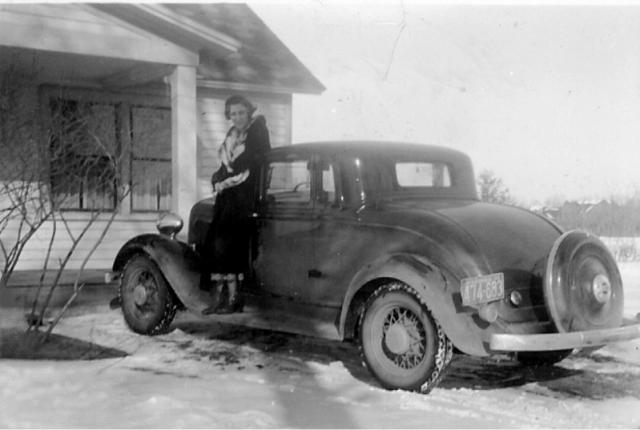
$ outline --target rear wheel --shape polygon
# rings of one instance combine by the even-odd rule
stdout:
[[[128,326],[135,332],[140,334],[153,335],[169,332],[169,327],[175,315],[177,308],[176,300],[164,277],[153,260],[144,255],[137,255],[128,262],[124,269],[120,289],[120,296],[124,318]]]
[[[385,388],[411,390],[427,393],[438,384],[452,358],[452,345],[425,305],[419,301],[417,294],[408,286],[399,282],[395,282],[383,286],[376,290],[367,301],[364,312],[361,318],[360,331],[361,352],[368,368]]]

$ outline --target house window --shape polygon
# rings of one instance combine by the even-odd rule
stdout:
[[[154,211],[169,210],[171,203],[171,128],[166,126],[171,123],[171,112],[169,108],[131,107],[132,137],[131,178],[131,207],[133,211]]]
[[[118,193],[121,178],[129,178],[131,211],[160,211],[170,209],[171,199],[171,116],[169,108],[133,105],[123,102],[106,103],[86,102],[69,99],[55,98],[50,100],[52,130],[50,142],[51,160],[50,180],[54,202],[60,209],[75,210],[114,210],[122,198]],[[122,139],[128,131],[130,140]],[[131,144],[130,149],[126,144],[129,140]]]
[[[115,106],[111,104],[89,103],[81,103],[72,100],[54,99],[50,101],[52,120],[50,147],[51,161],[50,173],[52,197],[55,205],[61,209],[92,210],[99,209],[114,210],[117,201],[115,177],[116,167],[114,156],[116,152],[116,123]]]

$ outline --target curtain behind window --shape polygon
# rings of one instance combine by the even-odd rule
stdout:
[[[59,209],[92,210],[99,209],[114,210],[117,202],[115,179],[116,139],[116,123],[115,106],[111,104],[91,103],[83,103],[75,100],[53,99],[50,101],[51,119],[50,150],[51,158],[50,171],[51,189],[53,202]]]
[[[171,205],[171,112],[168,108],[131,107],[132,135],[131,184],[131,208],[135,211],[152,211],[169,210]]]

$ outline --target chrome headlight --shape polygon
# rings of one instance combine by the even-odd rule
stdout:
[[[161,216],[156,225],[159,232],[164,235],[174,238],[177,233],[182,229],[183,225],[183,221],[181,217],[172,213],[168,213]]]

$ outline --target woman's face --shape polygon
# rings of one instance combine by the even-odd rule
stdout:
[[[230,106],[229,115],[230,119],[235,127],[241,130],[244,130],[248,126],[249,122],[249,113],[246,106],[243,104],[234,104]]]

